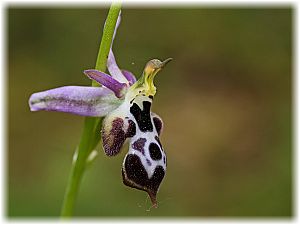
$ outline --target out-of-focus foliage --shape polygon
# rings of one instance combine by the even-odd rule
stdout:
[[[127,145],[117,157],[107,158],[99,144],[100,155],[84,176],[75,211],[76,216],[98,217],[103,216],[196,216],[202,217],[217,216],[277,216],[289,216],[293,215],[292,161],[292,8],[259,8],[183,8],[162,9],[156,8],[123,8],[122,22],[115,40],[114,49],[119,65],[139,75],[147,61],[153,58],[163,59],[170,57],[175,58],[156,78],[157,93],[152,109],[164,118],[165,128],[161,139],[168,156],[168,171],[158,194],[159,208],[148,211],[150,204],[146,193],[123,186],[121,179],[121,166]],[[65,85],[90,85],[90,81],[81,72],[94,67],[107,9],[22,8],[10,7],[7,11],[8,47],[7,88],[8,96],[7,196],[7,216],[12,217],[50,217],[59,215],[72,157],[82,131],[83,118],[78,116],[51,112],[30,112],[27,101],[31,93]]]

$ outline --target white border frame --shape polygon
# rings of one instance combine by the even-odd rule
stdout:
[[[246,6],[291,6],[294,8],[293,29],[293,85],[292,83],[293,91],[293,123],[292,127],[293,131],[293,166],[294,164],[293,172],[294,178],[293,187],[294,195],[293,218],[289,219],[272,218],[268,219],[246,218],[229,219],[225,218],[224,219],[190,218],[168,218],[160,220],[152,219],[147,221],[139,219],[133,221],[130,219],[113,219],[109,220],[105,218],[96,220],[84,220],[76,218],[76,223],[99,223],[100,220],[103,224],[114,223],[119,224],[124,223],[131,224],[150,223],[161,224],[166,222],[172,224],[186,223],[191,224],[197,223],[206,224],[288,224],[292,223],[299,224],[299,207],[298,209],[299,197],[297,191],[299,187],[299,156],[298,152],[299,142],[299,135],[298,131],[299,125],[298,114],[299,110],[299,80],[298,76],[299,68],[299,45],[298,47],[299,29],[298,2],[296,0],[292,1],[267,0],[261,1],[244,1],[234,0],[228,1],[224,0],[196,1],[198,0],[181,1],[167,0],[161,1],[157,0],[147,1],[132,1],[123,1],[125,6],[154,7],[170,6],[175,7],[180,7],[203,6],[207,7],[226,6],[233,7]],[[70,6],[74,7],[89,6],[109,5],[111,1],[95,0],[55,0],[49,1],[33,0],[29,1],[15,0],[0,0],[0,28],[1,32],[0,39],[0,47],[1,51],[0,62],[1,75],[0,90],[0,102],[1,106],[0,117],[1,158],[0,201],[0,216],[1,214],[0,223],[27,223],[31,224],[38,223],[55,223],[60,222],[57,220],[50,220],[45,218],[45,220],[28,220],[16,219],[9,221],[6,217],[6,208],[7,200],[5,194],[7,185],[6,180],[7,157],[6,153],[7,141],[8,136],[7,131],[8,125],[6,119],[8,117],[7,110],[7,92],[6,85],[8,84],[6,79],[7,69],[7,40],[6,11],[7,7],[12,5],[17,6],[53,6],[57,7]]]

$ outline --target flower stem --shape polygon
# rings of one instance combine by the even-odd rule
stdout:
[[[82,176],[83,176],[86,165],[87,159],[89,155],[99,142],[100,138],[100,129],[102,118],[86,117],[84,122],[84,126],[81,138],[77,149],[75,153],[77,156],[73,158],[72,165],[65,193],[64,200],[61,213],[61,217],[65,218],[73,216],[74,207]],[[112,3],[106,20],[106,24],[104,28],[97,59],[95,69],[105,72],[106,68],[107,58],[111,45],[114,31],[121,6],[121,3]],[[93,82],[91,86],[97,86],[99,85]]]

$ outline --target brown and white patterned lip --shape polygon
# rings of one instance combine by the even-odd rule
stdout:
[[[148,194],[151,200],[153,207],[157,207],[157,203],[156,196],[160,185],[164,177],[165,173],[165,172],[162,166],[157,166],[155,169],[153,174],[151,178],[148,178],[148,175],[138,155],[132,154],[127,154],[123,165],[122,170],[123,183],[127,186],[141,190],[146,191]]]

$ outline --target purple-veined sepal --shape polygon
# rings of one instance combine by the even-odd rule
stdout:
[[[107,63],[107,68],[109,72],[115,80],[119,81],[120,83],[124,83],[129,84],[129,82],[124,75],[120,69],[117,64],[113,53],[112,48],[111,48],[108,56]]]
[[[65,86],[61,87],[52,89],[32,94],[29,100],[29,104],[31,111],[38,111],[42,110],[49,111],[56,111],[70,113],[83,116],[102,117],[106,115],[115,109],[120,105],[120,100],[115,96],[113,92],[106,88],[102,87],[95,87],[73,86]]]
[[[112,42],[108,57],[107,62],[107,68],[112,77],[116,80],[121,83],[125,83],[130,86],[136,81],[136,80],[135,76],[131,73],[127,71],[124,72],[124,71],[120,69],[116,61],[112,48],[116,33],[121,21],[121,12],[120,10],[118,17],[115,28],[112,40]]]

